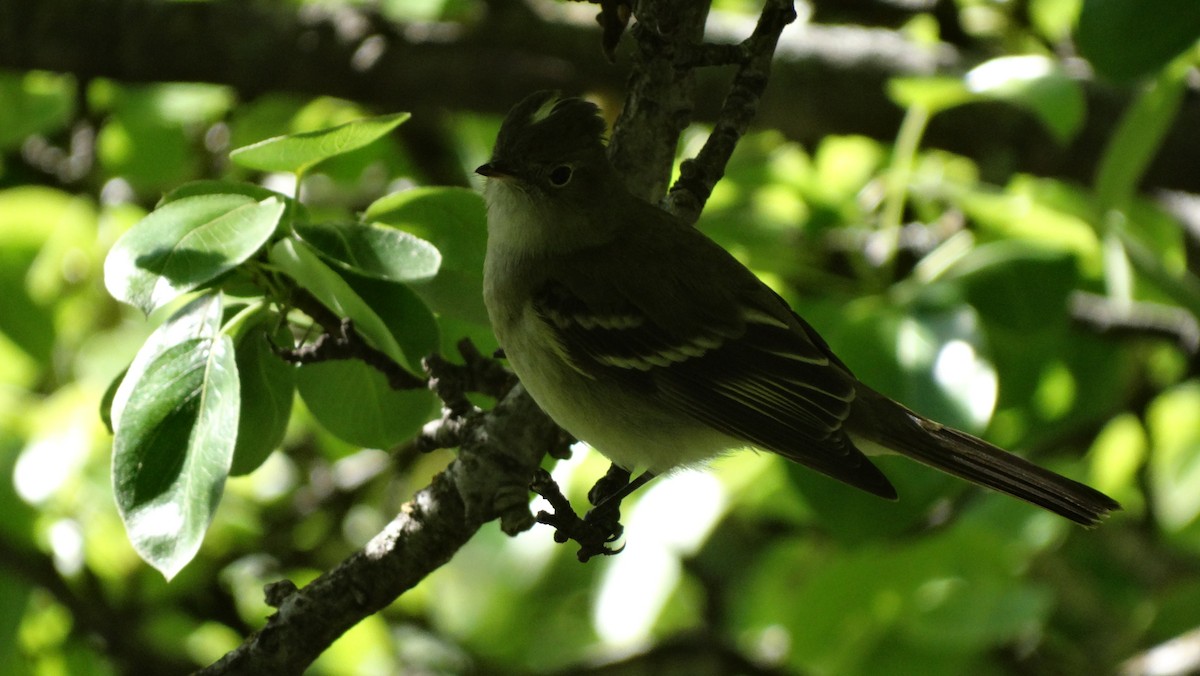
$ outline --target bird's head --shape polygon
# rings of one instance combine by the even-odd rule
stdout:
[[[596,105],[578,98],[562,98],[556,92],[542,91],[530,95],[513,108],[502,123],[491,158],[475,171],[489,179],[484,195],[488,203],[491,236],[510,240],[514,237],[531,244],[583,245],[602,237],[612,224],[606,213],[614,201],[620,201],[623,188],[606,156],[604,140],[606,125]]]

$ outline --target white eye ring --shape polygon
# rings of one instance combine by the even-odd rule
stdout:
[[[552,186],[558,188],[566,186],[570,181],[573,175],[573,168],[569,165],[560,165],[552,169],[548,176],[549,181]]]

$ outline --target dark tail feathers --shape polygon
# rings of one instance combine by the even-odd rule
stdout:
[[[1094,527],[1120,506],[1115,500],[1090,487],[1047,470],[976,437],[922,417],[874,392],[866,393],[860,391],[860,395],[873,396],[886,401],[872,401],[869,439],[922,463],[955,476],[1010,495],[1051,511],[1086,527]],[[887,405],[894,406],[901,411],[880,410]]]

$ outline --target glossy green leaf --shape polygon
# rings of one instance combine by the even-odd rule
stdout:
[[[115,397],[120,386],[129,371],[128,367],[123,370],[111,380],[109,385],[102,396],[100,404],[100,414],[101,420],[110,434],[114,433],[114,427],[112,417],[112,410]]]
[[[373,346],[383,352],[399,364],[406,363],[403,351],[386,325],[369,305],[358,296],[346,281],[322,261],[318,255],[304,242],[291,239],[283,239],[270,250],[270,261],[341,318],[349,318],[354,324],[354,328]]]
[[[245,167],[262,171],[276,171],[302,174],[326,159],[347,153],[367,145],[386,134],[410,117],[409,112],[389,115],[354,121],[327,129],[275,137],[231,151],[230,158],[233,162]]]
[[[433,244],[441,254],[442,262],[437,274],[433,279],[412,286],[413,290],[425,300],[433,310],[440,314],[488,326],[488,319],[482,297],[482,275],[486,244],[486,209],[481,197],[473,191],[460,188],[420,188],[392,194],[378,200],[369,207],[363,217],[366,221],[383,223],[403,230]]]
[[[1089,60],[1100,74],[1112,80],[1127,81],[1153,73],[1200,40],[1200,15],[1195,0],[1085,0],[1079,19],[1076,41],[1082,55]]]
[[[237,367],[232,340],[214,329],[215,322],[202,320],[206,335],[176,343],[158,353],[146,366],[130,386],[128,399],[118,417],[113,445],[113,484],[118,508],[132,544],[140,556],[171,580],[196,554],[221,497],[234,452],[240,403]],[[219,309],[219,295],[216,301],[196,307],[206,310]]]
[[[236,476],[247,474],[258,468],[282,442],[291,414],[295,389],[295,367],[278,356],[272,345],[284,349],[292,347],[292,336],[285,326],[272,334],[268,314],[239,336],[236,342],[235,355],[240,385],[241,401],[237,438],[230,474]]]
[[[177,201],[184,198],[208,195],[243,195],[260,202],[272,198],[282,200],[286,206],[276,231],[284,230],[288,222],[303,222],[308,220],[308,208],[292,197],[258,185],[241,181],[204,179],[185,183],[164,194],[155,207],[159,208],[168,203]]]
[[[190,197],[166,204],[140,221],[118,239],[105,260],[105,284],[113,296],[148,313],[242,263],[260,249],[274,231],[284,209],[284,202],[274,198],[258,202],[241,195],[224,194]]]
[[[358,360],[340,360],[301,365],[297,373],[298,390],[306,406],[324,428],[344,441],[361,446],[386,449],[415,435],[436,410],[436,399],[427,389],[393,390],[383,374]]]
[[[198,180],[185,183],[164,194],[158,203],[157,207],[186,198],[209,195],[242,195],[250,198],[255,201],[261,201],[274,198],[289,202],[290,197],[258,185],[241,181],[217,180]]]
[[[135,385],[143,378],[151,363],[167,350],[181,343],[203,339],[219,332],[223,305],[222,296],[214,293],[206,293],[196,298],[177,311],[153,332],[141,346],[113,393],[109,410],[114,432],[119,425],[123,411]]]
[[[419,372],[422,368],[421,359],[439,350],[440,332],[438,323],[429,308],[408,285],[349,274],[344,277],[354,290],[378,315],[391,332],[407,357],[409,367]]]
[[[347,270],[370,277],[397,282],[412,282],[430,279],[436,274],[441,263],[441,255],[433,245],[410,233],[394,228],[352,223],[342,224],[325,223],[315,224],[296,223],[295,232],[324,258]]]

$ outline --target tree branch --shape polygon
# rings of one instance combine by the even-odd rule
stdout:
[[[617,67],[597,58],[602,31],[589,16],[582,22],[536,16],[519,2],[492,2],[482,20],[465,24],[392,24],[369,12],[349,8],[292,10],[290,5],[232,2],[174,3],[143,0],[0,0],[0,67],[68,72],[83,78],[108,77],[131,83],[194,81],[229,85],[244,99],[278,91],[349,98],[385,110],[408,110],[427,118],[444,108],[502,114],[525,92],[544,88],[620,92],[625,78],[646,78],[631,44],[619,48]],[[808,24],[781,38],[773,70],[772,95],[763,100],[757,121],[807,145],[833,134],[861,134],[885,141],[893,140],[903,112],[886,97],[886,81],[895,76],[962,73],[987,55],[966,53],[946,43],[931,53],[889,30]],[[1076,140],[1063,147],[1028,113],[1003,103],[976,103],[936,115],[924,139],[926,144],[979,160],[985,181],[1004,182],[1014,170],[1091,182],[1104,145],[1131,99],[1131,92],[1085,81],[1088,117]],[[1194,171],[1194,158],[1200,155],[1200,98],[1188,98],[1145,178],[1144,186],[1200,192],[1200,173]],[[695,119],[712,121],[722,102],[721,73],[699,72],[695,88]],[[653,139],[635,143],[622,130],[618,127],[616,163],[624,171],[653,147]],[[708,40],[734,46],[749,30],[723,15],[709,22]],[[692,108],[673,97],[665,109],[627,113],[662,120],[677,120]],[[654,184],[660,196],[667,186],[665,174]]]
[[[1070,313],[1073,320],[1100,334],[1163,338],[1173,341],[1181,350],[1194,358],[1200,351],[1200,324],[1192,314],[1179,307],[1148,302],[1119,302],[1090,292],[1076,291],[1070,297]]]
[[[666,193],[680,135],[691,120],[696,88],[696,68],[680,67],[680,59],[702,42],[710,2],[691,0],[644,0],[635,4],[636,23],[631,31],[635,47],[626,91],[625,104],[614,127],[608,150],[610,159],[632,193],[649,202],[656,202]]]
[[[559,440],[559,431],[518,385],[492,411],[472,416],[462,436],[458,458],[406,504],[400,514],[361,550],[302,589],[289,593],[287,586],[271,585],[272,599],[279,608],[264,627],[216,663],[196,673],[205,676],[241,674],[298,674],[346,630],[389,604],[451,558],[485,522],[499,517],[503,531],[512,534],[529,528],[534,523],[528,507],[528,484],[544,453]]]

